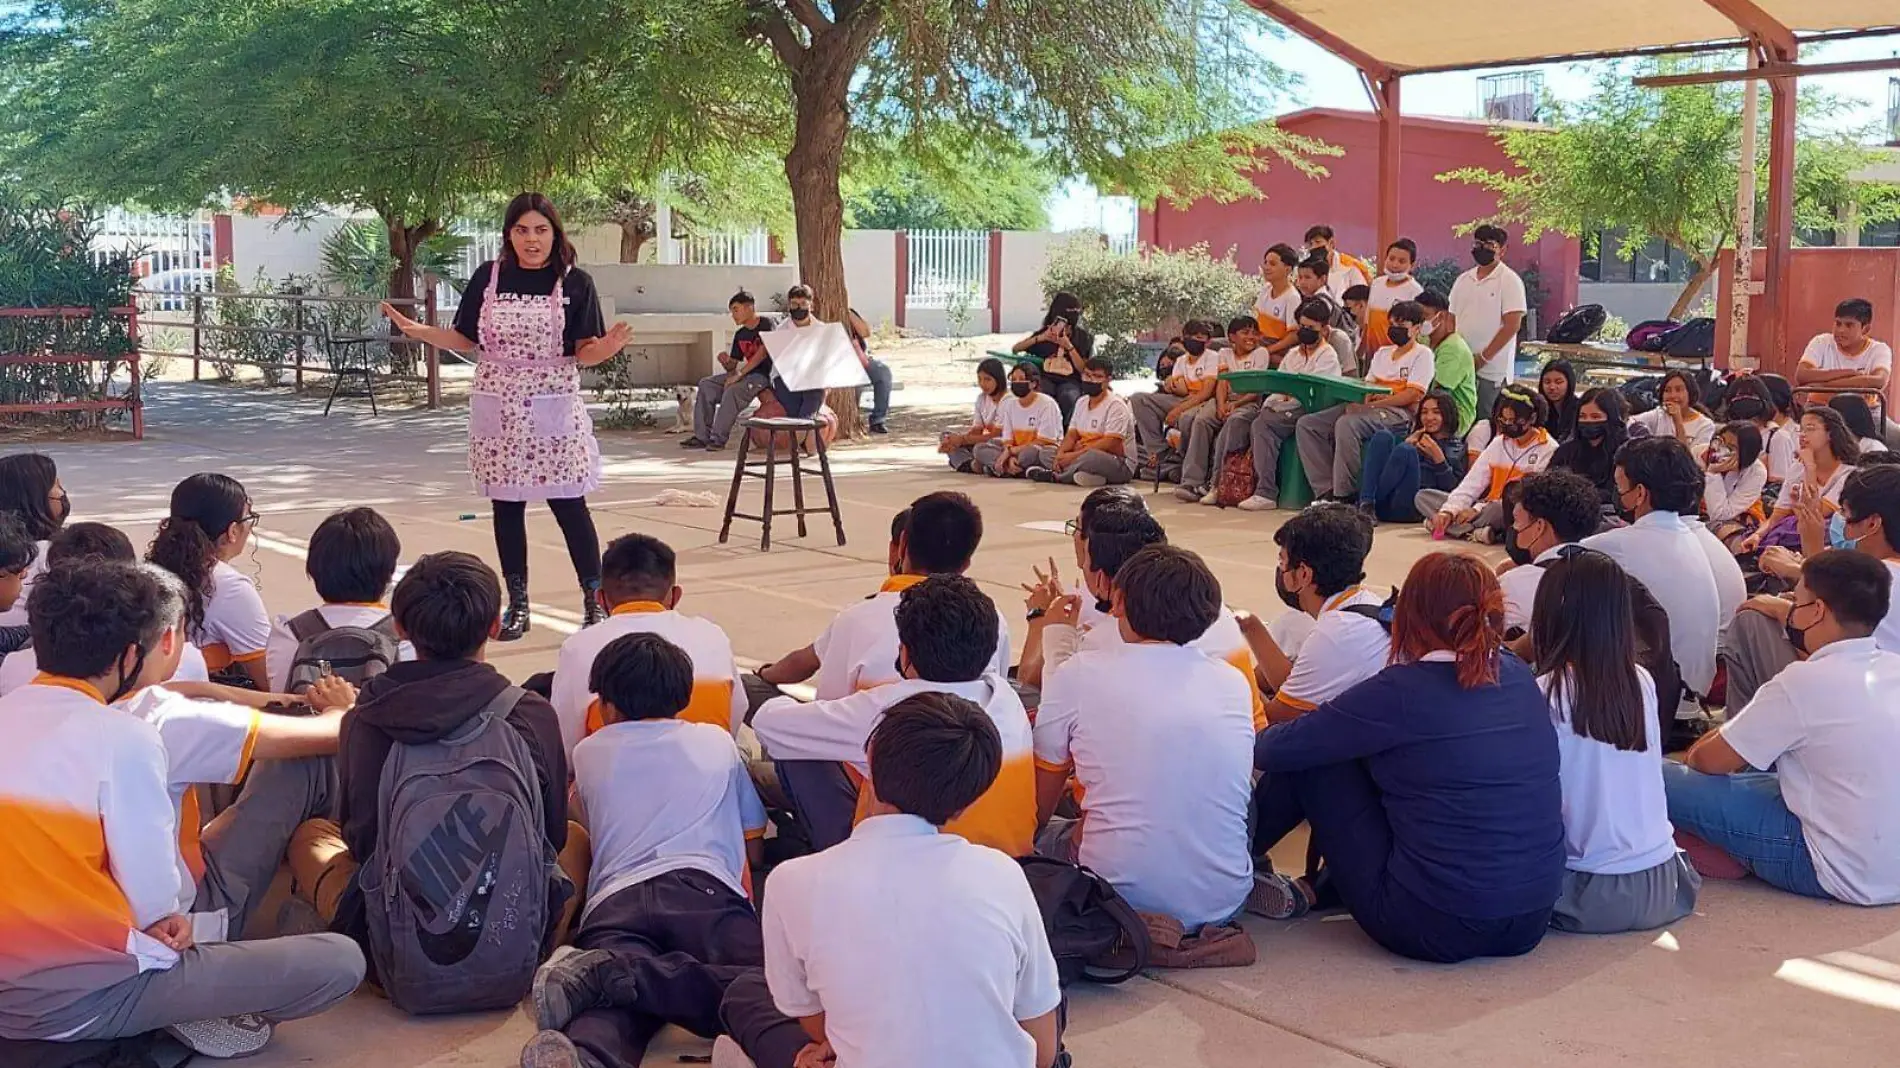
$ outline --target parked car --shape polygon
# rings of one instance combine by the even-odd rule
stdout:
[[[190,307],[189,294],[196,292],[208,292],[214,289],[216,274],[214,270],[202,268],[181,268],[157,272],[142,279],[135,285],[138,291],[162,295],[141,302],[146,311],[184,311]]]

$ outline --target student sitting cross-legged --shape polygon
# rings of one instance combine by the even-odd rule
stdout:
[[[1004,764],[992,787],[945,827],[946,831],[1019,857],[1030,853],[1035,829],[1034,781],[1029,720],[1019,697],[993,663],[1000,619],[993,601],[972,581],[960,575],[933,575],[901,592],[894,612],[897,646],[894,662],[902,678],[838,697],[806,703],[782,696],[765,703],[751,722],[768,757],[775,761],[778,781],[814,849],[824,850],[849,836],[853,822],[863,818],[870,798],[864,743],[879,720],[895,705],[920,692],[951,693],[976,703],[994,721],[1004,746]]]
[[[178,661],[183,600],[176,586],[135,564],[96,561],[46,572],[35,583],[30,610],[34,647],[43,671],[33,683],[0,700],[8,741],[0,750],[0,853],[7,861],[0,893],[0,1037],[10,1039],[109,1040],[166,1028],[196,1051],[222,1057],[257,1051],[270,1033],[270,1022],[313,1016],[349,996],[364,976],[363,954],[350,940],[329,934],[229,943],[186,916],[195,895],[184,875],[182,847],[197,829],[180,825],[166,729],[112,704],[167,677]]]
[[[727,1033],[759,1068],[877,1065],[1007,1068],[1051,1068],[1058,1058],[1061,992],[1041,913],[1018,863],[1001,852],[974,845],[941,830],[989,791],[1004,762],[1004,748],[992,718],[972,702],[948,693],[917,693],[891,707],[869,737],[867,809],[848,841],[826,851],[785,862],[774,870],[764,905],[765,970],[733,981],[720,1011]]]
[[[1505,522],[1504,489],[1525,475],[1537,473],[1547,466],[1558,445],[1542,426],[1548,409],[1542,396],[1511,385],[1502,388],[1492,411],[1493,438],[1471,464],[1465,476],[1451,493],[1423,488],[1416,498],[1416,509],[1425,516],[1434,536],[1470,537],[1488,543]]]
[[[1226,923],[1238,914],[1252,886],[1252,859],[1248,848],[1249,744],[1254,734],[1252,687],[1242,673],[1192,647],[1221,613],[1221,585],[1197,554],[1157,544],[1135,554],[1114,575],[1113,615],[1121,641],[1083,649],[1046,678],[1034,731],[1040,853],[1085,865],[1106,878],[1138,912],[1171,917],[1191,933],[1204,925]],[[1052,817],[1072,777],[1082,789],[1079,821]]]
[[[1404,957],[1446,963],[1484,956],[1513,956],[1531,951],[1543,937],[1562,889],[1565,858],[1559,759],[1549,704],[1528,666],[1503,649],[1503,601],[1492,571],[1473,556],[1433,552],[1415,563],[1397,597],[1388,668],[1304,714],[1259,733],[1255,764],[1263,774],[1256,792],[1257,844],[1268,848],[1307,820],[1323,866],[1314,880],[1264,874],[1249,908],[1279,919],[1298,916],[1317,903],[1342,902],[1373,941]]]
[[[1867,553],[1827,549],[1806,560],[1784,623],[1803,659],[1784,667],[1718,730],[1699,740],[1682,763],[1664,766],[1669,817],[1704,875],[1752,874],[1775,887],[1801,895],[1872,906],[1900,902],[1900,849],[1894,848],[1893,817],[1900,803],[1900,654],[1882,650],[1874,635],[1888,612],[1893,582],[1890,566]]]
[[[1010,396],[1000,403],[999,430],[995,436],[972,446],[972,468],[975,472],[1000,477],[1021,477],[1039,454],[1041,447],[1058,444],[1063,438],[1065,417],[1056,400],[1038,391],[1041,378],[1031,364],[1019,363],[1009,371]]]
[[[1067,432],[1059,444],[1041,447],[1026,471],[1026,477],[1038,482],[1062,482],[1090,488],[1130,481],[1134,477],[1134,424],[1128,403],[1112,392],[1112,364],[1103,358],[1090,358],[1083,368],[1080,386],[1083,395],[1072,412]]]
[[[560,720],[563,742],[570,757],[577,742],[600,728],[592,703],[596,695],[589,683],[598,654],[610,643],[629,634],[654,632],[686,651],[693,667],[693,690],[690,703],[678,717],[685,721],[715,725],[733,735],[738,731],[748,707],[727,634],[714,622],[677,611],[682,598],[674,551],[661,540],[645,534],[629,534],[611,541],[603,555],[601,600],[610,617],[602,623],[582,630],[564,640],[559,654],[550,699]]]
[[[1536,672],[1550,703],[1558,740],[1567,861],[1563,888],[1550,921],[1555,929],[1597,934],[1654,929],[1684,918],[1694,910],[1701,879],[1676,846],[1663,790],[1663,736],[1654,681],[1638,661],[1632,580],[1611,558],[1587,550],[1575,550],[1547,567],[1536,593],[1533,626]]]
[[[1241,616],[1240,627],[1257,663],[1257,680],[1262,690],[1273,695],[1263,709],[1267,721],[1281,722],[1305,713],[1379,671],[1384,665],[1389,638],[1378,620],[1363,613],[1377,611],[1385,598],[1363,587],[1364,563],[1374,541],[1372,523],[1360,512],[1342,504],[1318,504],[1296,514],[1273,533],[1279,551],[1275,588],[1284,604],[1314,621],[1294,634],[1304,634],[1296,652],[1283,642],[1286,628],[1278,619],[1271,626],[1252,614]]]
[[[719,1033],[719,1004],[730,982],[764,962],[759,920],[747,895],[750,866],[758,865],[766,816],[736,745],[724,727],[685,720],[695,689],[693,662],[685,651],[657,633],[625,633],[611,640],[591,665],[589,682],[602,725],[574,751],[575,789],[594,850],[587,901],[573,945],[560,950],[538,971],[531,998],[539,1032],[522,1053],[521,1068],[635,1068],[660,1027],[672,1022],[707,1038]]]
[[[322,670],[298,655],[300,646],[335,630],[365,631],[355,639],[364,648],[363,656],[377,663],[355,665],[351,677],[356,681],[386,669],[396,659],[414,659],[414,651],[397,641],[386,600],[401,554],[401,543],[391,524],[372,508],[362,507],[336,512],[322,521],[311,535],[305,567],[322,604],[296,616],[276,618],[266,650],[266,664],[272,692],[294,692]],[[344,664],[336,663],[332,669],[344,673]]]

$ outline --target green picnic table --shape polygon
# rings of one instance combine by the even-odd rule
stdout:
[[[1027,352],[1011,352],[1003,350],[986,350],[986,357],[998,358],[1004,362],[1006,369],[1010,368],[1019,363],[1027,363],[1040,370],[1044,358]]]
[[[1342,404],[1359,402],[1372,395],[1390,393],[1389,389],[1360,379],[1266,369],[1222,373],[1219,378],[1228,382],[1232,391],[1245,394],[1285,394],[1297,400],[1308,413],[1317,412]],[[1312,491],[1296,448],[1290,445],[1281,449],[1279,460],[1279,494],[1277,500],[1282,508],[1300,509],[1312,501]]]

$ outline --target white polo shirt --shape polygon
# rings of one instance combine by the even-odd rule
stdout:
[[[1593,874],[1622,875],[1648,870],[1674,857],[1677,851],[1667,810],[1662,771],[1663,752],[1654,682],[1646,670],[1637,666],[1647,747],[1642,751],[1620,750],[1610,744],[1578,734],[1571,722],[1572,709],[1568,695],[1554,693],[1554,675],[1541,676],[1538,683],[1552,703],[1551,713],[1558,744],[1568,870]]]
[[[1236,371],[1266,370],[1271,368],[1271,356],[1266,346],[1261,344],[1243,356],[1232,349],[1222,350],[1219,357],[1218,371],[1222,373]]]
[[[1205,350],[1200,356],[1181,355],[1172,366],[1172,373],[1167,381],[1171,384],[1190,390],[1220,373],[1222,358],[1220,354]]]
[[[843,609],[811,645],[821,664],[815,683],[816,697],[821,700],[840,698],[850,693],[901,680],[896,667],[899,644],[894,614],[903,590],[923,580],[925,576],[898,575],[889,577],[876,595]],[[1007,619],[998,611],[998,646],[990,667],[992,673],[1006,678],[1011,661]]]
[[[1019,445],[1035,443],[1056,444],[1062,439],[1064,432],[1063,421],[1059,405],[1048,395],[1039,392],[1031,395],[1027,404],[1012,395],[1001,402],[1001,432],[997,440],[1007,445]]]
[[[1277,296],[1273,295],[1268,286],[1262,285],[1257,296],[1253,309],[1257,325],[1267,344],[1281,339],[1295,327],[1297,308],[1303,299],[1297,287],[1289,281],[1285,290]]]
[[[1232,609],[1223,603],[1215,620],[1201,636],[1187,645],[1213,659],[1228,664],[1241,674],[1249,687],[1256,732],[1267,726],[1262,696],[1256,680],[1257,663]],[[1072,653],[1091,648],[1104,649],[1125,646],[1118,619],[1104,613],[1101,622],[1084,630]],[[1293,609],[1282,614],[1281,618],[1296,617],[1307,624],[1302,628],[1298,623],[1280,624],[1278,632],[1270,625],[1270,633],[1289,635],[1296,645],[1303,643],[1311,628],[1312,618]],[[1056,667],[1061,663],[1045,668],[1045,676]],[[1287,652],[1287,645],[1281,644],[1282,651]]]
[[[1561,558],[1563,550],[1573,543],[1565,543],[1551,548],[1537,555],[1531,563],[1517,566],[1498,576],[1505,603],[1505,625],[1507,629],[1529,628],[1536,596],[1547,566]]]
[[[677,716],[682,721],[711,724],[735,736],[749,706],[728,637],[716,623],[668,609],[656,602],[632,602],[616,607],[607,620],[566,637],[558,654],[550,701],[559,719],[563,741],[570,755],[578,742],[603,724],[590,707],[596,696],[589,687],[592,667],[602,651],[616,639],[630,634],[651,633],[664,638],[685,652],[693,665],[693,685],[689,706]]]
[[[1189,928],[1230,919],[1244,903],[1253,883],[1247,812],[1251,796],[1254,724],[1248,683],[1232,669],[1190,646],[1143,643],[1082,650],[1046,681],[1034,729],[1036,766],[1048,772],[1073,772],[1084,810],[1076,844],[1080,862],[1107,878],[1137,911],[1170,915]]]
[[[273,692],[283,693],[296,659],[296,651],[300,643],[288,626],[289,616],[278,616],[274,622],[266,649],[266,667]],[[370,628],[390,615],[388,605],[379,603],[369,604],[339,603],[318,606],[316,610],[330,628],[350,627]],[[415,658],[413,646],[406,640],[398,643],[398,660],[412,662]]]
[[[1888,611],[1877,628],[1874,636],[1877,644],[1884,651],[1900,653],[1900,563],[1890,559],[1883,561],[1892,576],[1892,586]]]
[[[1000,432],[1001,424],[1002,404],[1007,400],[1013,399],[1006,392],[1001,400],[993,398],[979,390],[975,401],[972,428]]]
[[[1397,346],[1386,345],[1378,349],[1367,366],[1366,379],[1369,383],[1386,387],[1395,392],[1408,385],[1427,392],[1432,386],[1435,373],[1435,357],[1433,351],[1426,345],[1414,341],[1402,354]]]
[[[1391,645],[1390,635],[1378,621],[1343,609],[1359,605],[1380,608],[1386,598],[1357,585],[1328,598],[1292,665],[1292,671],[1276,695],[1279,703],[1307,712],[1382,670],[1388,663]]]
[[[1690,410],[1685,421],[1685,429],[1688,435],[1685,445],[1699,465],[1703,463],[1706,451],[1712,442],[1718,429],[1716,422],[1699,412]],[[1647,436],[1662,437],[1676,437],[1675,424],[1661,406],[1628,419],[1629,428],[1647,431]],[[1633,433],[1632,437],[1646,436]]]
[[[1884,371],[1891,372],[1893,360],[1892,348],[1887,344],[1867,337],[1860,351],[1851,355],[1843,352],[1831,332],[1824,332],[1813,337],[1804,350],[1800,363],[1824,371],[1852,371],[1862,375]]]
[[[29,684],[39,672],[37,658],[32,648],[28,647],[9,654],[0,663],[0,697]],[[177,668],[169,681],[210,681],[203,653],[194,645],[186,641]]]
[[[1900,903],[1900,846],[1895,829],[1900,817],[1900,733],[1900,654],[1880,651],[1872,637],[1833,642],[1783,669],[1758,690],[1753,700],[1721,728],[1721,735],[1750,766],[1775,769],[1787,808],[1799,819],[1820,886],[1836,899],[1862,905]]]
[[[1402,301],[1413,300],[1423,293],[1424,288],[1414,276],[1409,275],[1396,279],[1384,275],[1370,283],[1365,336],[1374,339],[1377,344],[1384,344],[1388,339],[1389,313],[1392,306]]]
[[[918,817],[894,813],[859,823],[848,840],[822,852],[784,862],[774,871],[762,918],[766,977],[777,1010],[794,1019],[824,1013],[826,1034],[841,1066],[901,1065],[910,1068],[1033,1068],[1036,1043],[1018,1023],[1056,1010],[1062,997],[1041,914],[1016,860],[941,832]]]
[[[1581,544],[1611,556],[1631,575],[1646,586],[1670,619],[1671,651],[1684,683],[1697,694],[1707,694],[1716,674],[1716,638],[1722,625],[1722,599],[1707,551],[1696,530],[1707,531],[1700,522],[1688,522],[1674,512],[1652,511],[1625,527],[1587,537]]]
[[[1502,327],[1504,316],[1511,312],[1527,312],[1526,288],[1521,277],[1500,259],[1487,276],[1480,276],[1478,267],[1469,268],[1456,279],[1448,298],[1449,310],[1455,319],[1457,332],[1468,340],[1475,355],[1481,359],[1484,350]],[[1511,376],[1517,352],[1517,340],[1515,336],[1505,342],[1490,360],[1477,364],[1477,376],[1493,382],[1503,382]]]
[[[1332,262],[1326,284],[1326,290],[1335,301],[1343,305],[1345,291],[1355,285],[1371,285],[1372,273],[1368,265],[1362,260],[1343,252],[1336,251],[1331,254]]]
[[[1726,628],[1747,598],[1746,579],[1735,556],[1702,522],[1687,521],[1700,544],[1716,584],[1719,610],[1719,627]]]
[[[1124,452],[1119,459],[1131,472],[1135,465],[1135,450],[1131,447],[1134,437],[1134,420],[1128,402],[1105,388],[1104,394],[1095,398],[1082,398],[1075,406],[1072,412],[1069,429],[1077,433],[1081,444],[1093,446],[1113,437],[1124,441]]]
[[[1764,432],[1765,444],[1764,453],[1767,462],[1768,482],[1786,482],[1791,472],[1800,470],[1799,455],[1799,425],[1791,421],[1785,425],[1771,425]]]
[[[189,636],[204,654],[210,671],[219,671],[235,663],[247,663],[265,658],[273,625],[256,585],[228,562],[219,561],[212,571],[212,593],[205,599],[204,620],[197,633]]]
[[[1484,502],[1501,501],[1506,487],[1524,476],[1541,472],[1547,467],[1558,446],[1544,428],[1537,428],[1526,442],[1499,436],[1493,437],[1474,461],[1460,482],[1448,496],[1440,511],[1454,514]]]
[[[1344,373],[1339,354],[1330,343],[1322,339],[1310,353],[1302,346],[1295,346],[1283,354],[1280,370],[1289,373],[1340,376]],[[1299,402],[1289,395],[1276,393],[1265,398],[1265,406],[1277,411],[1290,411],[1300,407]]]
[[[767,816],[732,735],[721,727],[676,719],[624,721],[602,727],[574,748],[574,785],[586,814],[593,857],[586,894],[588,912],[615,892],[671,871],[691,868],[715,877],[739,895],[749,894],[745,841],[764,836]]]

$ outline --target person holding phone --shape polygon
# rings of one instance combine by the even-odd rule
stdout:
[[[1081,379],[1082,367],[1093,354],[1093,337],[1081,324],[1081,302],[1074,294],[1059,292],[1053,296],[1042,327],[1013,346],[1011,351],[1039,358],[1042,362],[1039,391],[1055,399],[1065,424],[1082,394]]]

